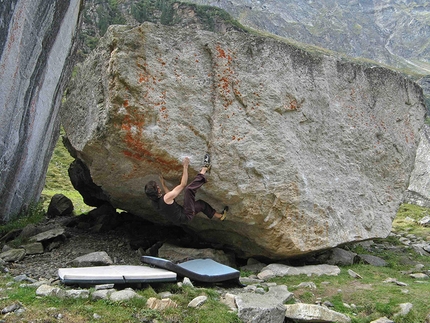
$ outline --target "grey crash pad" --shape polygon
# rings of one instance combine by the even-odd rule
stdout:
[[[163,282],[167,282],[176,281],[177,277],[176,273],[171,271],[159,268],[153,268],[146,266],[118,265],[112,265],[110,266],[78,267],[79,268],[60,268],[58,271],[58,275],[61,281],[66,284],[105,284],[112,283],[116,284],[125,283],[140,283]]]
[[[236,281],[239,283],[240,272],[237,270],[228,266],[221,264],[211,259],[198,259],[187,261],[182,263],[176,264],[166,259],[148,256],[144,256],[140,259],[145,263],[150,264],[176,273],[180,276],[189,278],[196,281],[213,283],[217,282],[232,281]]]

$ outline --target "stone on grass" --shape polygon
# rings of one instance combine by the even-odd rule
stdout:
[[[348,269],[348,274],[352,277],[358,279],[362,279],[362,276],[357,273],[354,271],[350,269]]]
[[[403,304],[399,304],[400,310],[399,312],[394,315],[396,316],[405,316],[412,310],[413,306],[413,304],[411,303],[401,303]]]
[[[1,310],[1,314],[6,314],[17,311],[18,310],[21,308],[22,308],[22,304],[19,302],[15,303],[14,303],[6,307]]]
[[[49,285],[42,285],[38,287],[36,291],[36,296],[44,296],[42,297],[50,296],[54,296],[58,297],[63,298],[65,295],[64,291],[60,288]]]
[[[339,313],[322,306],[310,304],[293,304],[291,305],[285,305],[285,315],[288,319],[301,321],[316,322],[327,322],[348,323],[352,320],[347,316],[341,313]]]
[[[85,299],[89,298],[89,291],[85,289],[80,290],[74,289],[70,289],[72,290],[65,290],[65,297],[68,298],[76,299],[80,298]]]
[[[282,285],[270,287],[267,293],[263,295],[247,292],[241,293],[236,296],[236,303],[238,310],[238,317],[244,322],[260,323],[267,322],[280,323],[284,322],[285,316],[285,312],[284,303],[293,297],[293,293],[289,292],[286,286]]]
[[[423,273],[412,273],[414,274],[410,274],[409,276],[415,279],[429,279],[429,276]]]
[[[266,270],[262,270],[257,276],[259,279],[264,281],[276,277],[275,273],[271,270],[269,269],[264,269]]]
[[[370,322],[371,323],[395,323],[395,322],[391,320],[386,317],[382,317],[378,319]]]
[[[430,216],[426,216],[422,218],[419,222],[420,225],[425,226],[430,226]]]
[[[140,298],[142,297],[133,290],[129,288],[126,288],[126,289],[118,291],[115,291],[110,294],[110,300],[115,302],[126,301],[135,298]]]
[[[109,297],[112,293],[116,291],[115,289],[101,289],[94,291],[91,295],[92,299],[97,300],[101,299],[105,300],[109,299]]]
[[[298,267],[294,267],[282,264],[278,264],[274,263],[267,266],[258,274],[258,278],[267,280],[276,276],[286,276],[299,275],[303,274],[308,276],[313,275],[319,276],[324,275],[336,276],[340,273],[340,269],[336,266],[323,264],[319,265],[313,265]]]
[[[237,311],[237,306],[235,300],[235,299],[237,295],[235,295],[231,293],[226,293],[221,299],[220,301],[224,304],[228,306],[232,311]]]
[[[16,276],[12,279],[17,282],[21,282],[26,281],[32,283],[36,282],[36,280],[27,276],[28,275],[22,274],[17,276]]]
[[[360,254],[356,257],[359,257],[357,258],[363,262],[363,263],[378,267],[383,267],[387,266],[387,262],[383,259],[379,257],[371,255],[365,254]]]
[[[193,288],[194,286],[191,281],[188,277],[184,277],[182,284],[184,286],[188,286]]]
[[[152,297],[150,298],[149,298],[146,304],[146,305],[148,308],[161,311],[164,310],[168,308],[174,308],[178,307],[177,303],[176,303],[172,300],[168,298],[159,300],[159,299]]]
[[[202,296],[204,295],[194,298],[193,300],[188,303],[188,307],[195,308],[199,307],[204,304],[207,300],[208,299],[207,296]]]

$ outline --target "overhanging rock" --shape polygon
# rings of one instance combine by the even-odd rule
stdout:
[[[230,205],[229,218],[223,222],[197,217],[187,226],[207,240],[225,244],[244,256],[260,256],[282,258],[300,255],[349,242],[387,236],[397,209],[409,180],[425,112],[421,88],[397,73],[377,66],[362,65],[317,52],[309,52],[280,41],[239,32],[220,34],[199,30],[173,28],[146,23],[138,27],[114,26],[110,28],[99,46],[81,67],[70,87],[68,97],[63,107],[62,121],[68,137],[78,156],[88,167],[94,182],[108,195],[113,206],[157,222],[163,221],[153,210],[144,193],[144,184],[162,173],[171,187],[179,183],[184,155],[191,158],[190,178],[200,169],[203,154],[208,151],[213,155],[213,166],[208,182],[199,192],[199,196],[221,211],[224,205]]]

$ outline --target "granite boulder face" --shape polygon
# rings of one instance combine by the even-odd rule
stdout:
[[[405,195],[405,202],[414,204],[425,207],[430,207],[430,126],[426,124],[420,134],[421,139],[416,155],[415,165],[411,174],[409,186]]]
[[[179,183],[184,155],[191,157],[190,180],[200,169],[203,154],[207,151],[213,155],[213,168],[198,196],[220,210],[226,205],[231,206],[228,219],[222,222],[198,216],[187,226],[206,240],[221,243],[243,256],[262,256],[274,259],[296,256],[354,241],[387,236],[397,209],[409,181],[425,113],[422,92],[419,86],[396,73],[381,67],[356,63],[317,51],[309,52],[282,41],[241,32],[215,33],[199,30],[173,28],[146,23],[137,27],[111,26],[99,46],[80,68],[72,83],[62,110],[62,121],[71,145],[77,156],[88,168],[95,184],[101,188],[114,207],[125,210],[155,222],[164,222],[154,211],[144,193],[144,185],[162,173],[171,187]]]
[[[74,39],[79,20],[81,0],[57,0],[53,1],[33,0],[6,0],[1,2],[0,21],[0,178],[0,220],[6,221],[27,208],[30,203],[38,200],[44,185],[47,167],[59,134],[59,107],[65,83],[68,79],[73,65]]]

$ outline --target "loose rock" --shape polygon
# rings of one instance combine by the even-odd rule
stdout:
[[[126,289],[119,291],[115,291],[110,294],[110,300],[117,302],[129,300],[133,298],[141,298],[141,296],[135,292],[135,291],[130,288],[126,288]]]
[[[106,252],[102,251],[100,252],[95,252],[91,253],[75,258],[74,260],[67,264],[67,265],[75,267],[101,266],[108,265],[112,265],[113,263],[112,259],[110,257]]]
[[[323,306],[308,304],[293,304],[291,305],[285,305],[286,312],[285,316],[290,319],[295,320],[315,322],[329,322],[348,323],[352,320],[347,316],[329,309]]]
[[[207,300],[208,299],[207,296],[199,296],[193,299],[193,300],[189,302],[188,307],[195,308],[200,306],[204,304]]]
[[[166,309],[169,308],[174,308],[178,307],[177,303],[176,303],[170,299],[161,299],[161,300],[154,298],[149,298],[146,304],[148,308],[161,311]]]
[[[326,264],[318,265],[314,265],[298,267],[292,267],[287,265],[281,264],[271,264],[262,269],[261,273],[257,275],[258,278],[266,280],[273,277],[278,276],[298,275],[302,274],[309,275],[318,275],[316,276],[326,275],[337,276],[340,272],[339,267],[331,265],[324,265]]]
[[[26,254],[26,253],[25,249],[21,248],[19,249],[11,249],[0,254],[0,258],[6,262],[18,262],[24,258]]]

